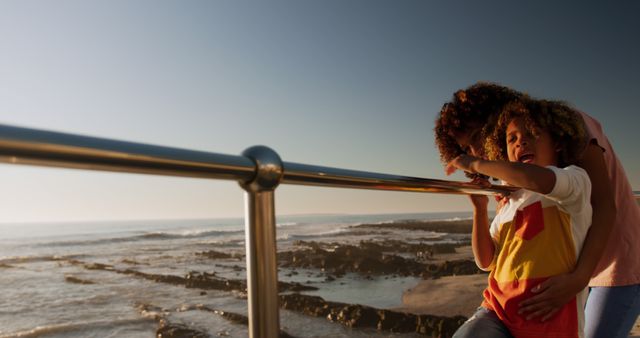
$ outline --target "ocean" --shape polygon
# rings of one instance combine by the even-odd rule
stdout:
[[[234,291],[216,290],[202,290],[140,277],[131,271],[152,275],[185,276],[191,272],[208,273],[222,278],[237,280],[245,279],[244,262],[244,221],[240,219],[213,219],[209,220],[182,220],[21,224],[0,224],[0,338],[25,337],[155,337],[159,318],[194,328],[211,336],[245,337],[249,334],[246,326],[228,320],[202,308],[247,315],[246,299]],[[433,221],[469,219],[470,213],[425,213],[421,214],[277,216],[278,251],[293,249],[297,241],[348,243],[394,239],[435,243],[467,241],[470,235],[417,230],[369,231],[352,231],[355,225],[401,222],[408,220]],[[331,281],[317,271],[298,269],[294,272],[282,268],[279,273],[279,281],[315,286],[317,290],[301,291],[305,294],[319,296],[326,300],[365,305],[389,310],[401,305],[402,292],[418,283],[420,277],[406,276],[364,277],[348,273]],[[286,310],[280,310],[280,320],[282,329],[294,337],[411,337],[416,334],[396,334],[368,329],[349,328],[320,317],[313,317]],[[226,253],[227,257],[213,258],[204,254],[211,251]],[[111,268],[97,269],[87,268],[101,264]]]

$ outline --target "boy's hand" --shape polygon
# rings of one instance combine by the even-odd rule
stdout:
[[[479,159],[476,157],[464,154],[458,156],[446,165],[445,170],[446,175],[450,175],[459,169],[468,172],[475,173],[475,171],[472,167],[473,163]]]
[[[482,208],[487,208],[488,202],[489,201],[488,196],[484,195],[469,195],[470,198],[473,205],[475,209]],[[470,182],[476,184],[486,188],[491,186],[491,184],[488,179],[489,178],[481,177],[476,177]]]
[[[496,206],[496,213],[499,213],[503,206],[504,207],[508,202],[508,195],[502,194],[497,194],[499,195],[495,195],[494,197],[497,203]]]

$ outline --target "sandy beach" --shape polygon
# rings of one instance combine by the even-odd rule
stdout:
[[[437,314],[445,316],[450,316],[461,315],[469,318],[475,311],[482,301],[482,293],[487,284],[487,274],[475,274],[473,275],[466,275],[446,276],[436,279],[427,279],[423,280],[416,286],[404,291],[402,299],[403,305],[396,310],[409,312],[417,314]],[[458,253],[438,256],[438,260],[457,259],[467,258],[472,259],[471,246],[456,249]]]
[[[422,280],[418,285],[404,291],[402,299],[403,306],[396,308],[395,310],[408,312],[418,314],[430,314],[437,313],[444,316],[450,316],[461,315],[469,318],[475,311],[482,301],[482,293],[487,284],[487,275],[481,274],[474,275],[447,276],[436,279],[430,279]],[[433,258],[440,261],[463,259],[473,259],[470,245],[456,249],[456,253],[452,254],[443,254]],[[629,337],[640,338],[640,316],[636,321],[630,333]]]

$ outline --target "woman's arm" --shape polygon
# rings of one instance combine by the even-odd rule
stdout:
[[[606,247],[609,236],[613,228],[616,212],[614,197],[603,154],[603,150],[596,144],[589,144],[581,160],[578,165],[586,170],[592,184],[591,204],[593,209],[592,224],[588,232],[575,268],[573,272],[553,277],[544,282],[532,290],[536,295],[522,302],[520,312],[529,314],[528,318],[533,318],[541,316],[543,321],[553,316],[558,309],[572,299],[575,295],[586,287]]]
[[[586,286],[594,271],[607,245],[609,237],[614,225],[616,214],[616,210],[615,199],[604,158],[603,150],[597,144],[589,144],[585,153],[578,165],[587,171],[592,185],[592,190],[591,201],[593,212],[592,223],[587,235],[574,272],[577,275],[584,281],[584,286]]]

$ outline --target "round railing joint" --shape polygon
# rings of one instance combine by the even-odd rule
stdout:
[[[256,167],[255,174],[251,180],[244,182],[240,182],[240,186],[247,191],[256,192],[274,190],[279,184],[283,177],[283,163],[279,155],[272,149],[265,146],[259,145],[257,146],[253,146],[245,150],[242,155],[253,161]]]

